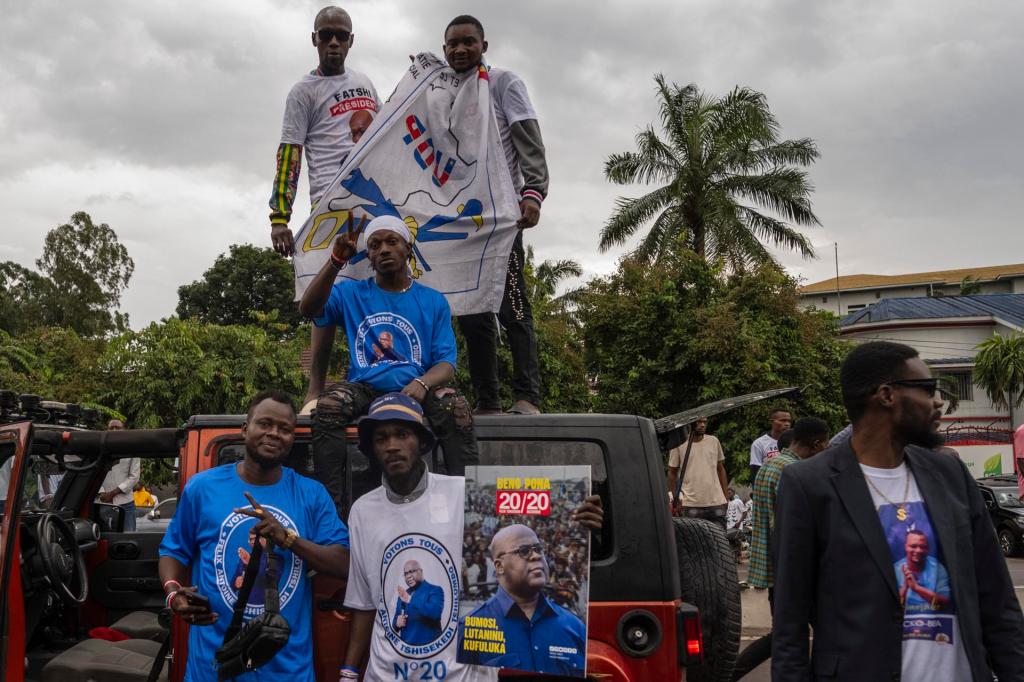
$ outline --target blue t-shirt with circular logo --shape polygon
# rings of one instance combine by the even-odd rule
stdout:
[[[190,627],[185,681],[217,681],[214,653],[221,645],[232,616],[244,571],[257,538],[250,533],[258,520],[233,509],[250,507],[244,493],[249,492],[260,505],[272,513],[285,528],[295,530],[299,536],[316,544],[349,546],[349,534],[324,486],[284,466],[279,482],[266,486],[251,485],[242,481],[233,462],[194,475],[185,487],[159,549],[160,556],[171,556],[191,569],[191,579],[199,593],[209,598],[211,609],[220,616],[213,625]],[[234,679],[242,681],[287,679],[314,682],[312,667],[312,593],[304,561],[288,550],[275,548],[280,572],[278,583],[281,613],[292,628],[288,643],[266,665]],[[245,619],[250,619],[263,612],[266,560],[260,560],[260,573],[246,606]]]
[[[343,280],[335,284],[320,317],[313,319],[317,326],[344,325],[348,341],[350,358],[348,381],[368,383],[380,392],[400,391],[413,380],[440,362],[447,362],[455,368],[457,354],[450,309],[446,299],[440,292],[415,282],[407,292],[391,292],[382,290],[372,277],[362,280]]]

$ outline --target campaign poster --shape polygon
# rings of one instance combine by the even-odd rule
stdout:
[[[572,520],[572,513],[591,491],[591,466],[528,466],[520,467],[478,466],[466,468],[466,501],[457,659],[461,663],[580,678],[585,677],[589,584],[590,530]]]

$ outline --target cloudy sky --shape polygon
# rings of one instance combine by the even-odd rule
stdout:
[[[838,240],[841,273],[895,273],[1024,261],[1024,229],[1014,197],[1021,197],[1024,99],[1019,70],[1024,58],[1024,4],[1018,2],[753,0],[470,3],[361,0],[344,5],[353,16],[356,39],[347,66],[368,74],[385,96],[404,72],[410,52],[440,49],[444,27],[452,16],[471,10],[488,29],[490,62],[518,72],[529,86],[547,145],[552,184],[540,226],[527,235],[540,258],[575,257],[589,276],[608,273],[626,248],[600,254],[597,236],[619,194],[641,194],[643,187],[616,187],[603,180],[603,161],[609,154],[630,149],[636,132],[656,119],[653,74],[722,94],[739,83],[764,92],[787,137],[815,138],[823,158],[809,171],[816,189],[813,202],[824,227],[808,231],[821,257],[813,262],[782,254],[787,269],[811,282],[833,275],[832,243]],[[0,0],[0,140],[0,191],[5,215],[0,224],[0,259],[33,264],[46,232],[82,209],[114,228],[137,264],[122,305],[136,328],[174,312],[177,286],[195,280],[232,243],[269,244],[267,205],[285,95],[293,83],[317,64],[308,34],[320,2],[282,1],[25,2]],[[304,177],[298,207],[308,205]]]

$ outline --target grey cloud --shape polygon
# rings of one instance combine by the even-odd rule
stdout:
[[[603,162],[610,153],[632,149],[635,132],[657,120],[653,73],[719,94],[740,83],[765,92],[786,136],[816,138],[823,157],[810,171],[822,228],[808,232],[823,257],[810,263],[784,253],[781,260],[812,281],[832,275],[831,243],[839,241],[842,271],[896,272],[1017,261],[1024,243],[1013,201],[1021,192],[1019,116],[1024,104],[1017,68],[1024,61],[1023,6],[1008,0],[993,3],[844,1],[632,2],[413,3],[361,1],[346,4],[358,38],[348,64],[368,74],[385,97],[406,67],[406,53],[439,49],[447,20],[468,10],[487,26],[490,61],[522,74],[540,115],[553,181],[540,226],[526,235],[540,258],[576,257],[590,274],[608,271],[622,250],[599,255],[596,238],[618,195],[639,195],[645,187],[614,187],[603,180]],[[0,178],[9,183],[44,165],[60,163],[82,175],[93,165],[115,163],[200,177],[228,200],[217,214],[207,196],[199,213],[178,195],[149,188],[85,187],[53,209],[35,195],[13,197],[13,212],[45,230],[68,218],[68,205],[107,207],[124,225],[140,264],[125,303],[135,325],[173,313],[176,287],[200,274],[231,241],[265,242],[266,199],[285,93],[316,61],[308,39],[313,14],[325,3],[117,3],[109,0],[84,4],[18,3],[0,28],[0,83],[6,98],[0,117]],[[14,254],[17,228],[0,226],[1,251]],[[141,230],[131,224],[133,207],[161,229]],[[170,267],[159,258],[165,251],[188,259],[181,267]]]

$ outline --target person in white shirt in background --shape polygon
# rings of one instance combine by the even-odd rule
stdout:
[[[739,497],[731,487],[727,489],[726,497],[728,501],[726,514],[727,522],[727,530],[739,529],[746,514],[746,505]]]
[[[758,469],[762,466],[764,462],[779,454],[780,449],[778,443],[779,437],[792,426],[792,419],[791,414],[788,410],[777,408],[770,413],[770,426],[769,431],[753,441],[751,446],[749,463],[750,469],[750,481],[753,482],[756,477]]]
[[[136,508],[134,500],[134,487],[138,483],[141,472],[141,460],[137,458],[125,458],[115,462],[101,484],[100,493],[97,498],[99,502],[116,505],[125,510],[124,531],[131,532],[136,530]],[[124,430],[125,426],[121,420],[113,419],[108,422],[107,431],[117,431]]]

